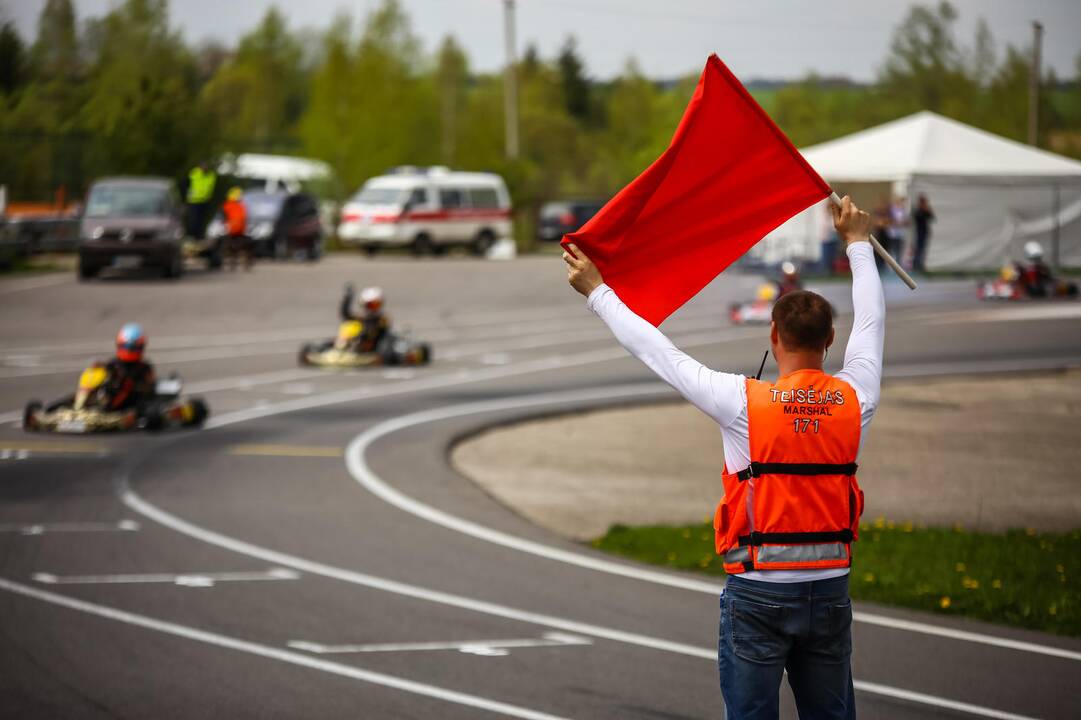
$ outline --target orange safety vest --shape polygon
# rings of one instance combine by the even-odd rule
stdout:
[[[246,209],[244,205],[241,201],[233,200],[228,200],[222,204],[222,210],[225,217],[226,229],[228,235],[233,236],[240,236],[244,234],[246,227]]]
[[[752,379],[746,380],[750,466],[733,474],[725,467],[723,481],[725,494],[717,508],[714,519],[716,552],[723,556],[725,572],[733,574],[754,570],[793,570],[843,568],[851,565],[851,542],[857,539],[859,519],[863,510],[863,495],[855,476],[861,429],[861,410],[852,386],[819,370],[801,370],[782,377],[773,384]]]

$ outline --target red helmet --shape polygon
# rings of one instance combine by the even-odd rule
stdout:
[[[120,330],[116,339],[116,357],[123,362],[141,362],[146,344],[146,338],[141,326],[136,323],[127,323]]]

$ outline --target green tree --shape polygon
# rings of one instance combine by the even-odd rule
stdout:
[[[96,173],[119,172],[179,175],[187,163],[202,155],[211,139],[206,126],[194,108],[197,67],[178,35],[168,27],[167,0],[127,0],[105,16],[102,22],[100,50],[92,65],[89,80],[90,95],[80,114],[81,125],[94,139],[91,167]]]
[[[23,42],[15,27],[13,22],[8,21],[0,25],[0,93],[7,95],[13,94],[24,82],[26,78],[26,50]]]
[[[255,30],[243,37],[232,60],[225,62],[201,91],[200,106],[214,124],[217,138],[228,150],[253,149],[274,150],[291,147],[294,130],[306,103],[306,74],[301,62],[303,53],[299,43],[289,32],[284,17],[275,7],[271,7]]]
[[[590,82],[585,75],[585,66],[578,53],[576,39],[572,36],[568,36],[557,59],[557,64],[561,80],[566,110],[573,117],[579,121],[584,122],[589,119],[591,112]]]
[[[453,37],[448,35],[444,40],[437,57],[436,79],[440,100],[440,110],[441,130],[440,141],[442,161],[448,166],[455,163],[459,121],[465,106],[469,74],[467,57]]]
[[[419,42],[412,31],[409,19],[397,0],[384,0],[383,4],[368,17],[358,42],[351,43],[348,23],[340,19],[324,38],[324,61],[313,77],[311,101],[301,122],[301,136],[307,153],[329,162],[349,188],[354,188],[370,177],[399,164],[432,164],[439,156],[438,102],[431,77],[423,75],[424,61]]]
[[[888,55],[880,75],[880,85],[886,99],[896,106],[901,114],[921,109],[945,113],[962,108],[971,100],[972,83],[965,73],[964,56],[957,43],[954,31],[957,13],[951,3],[943,1],[935,8],[919,5],[912,6],[904,20],[894,31]]]
[[[81,68],[75,12],[71,0],[47,0],[39,17],[37,38],[31,50],[31,60],[34,72],[37,77],[45,80],[60,79],[73,80],[80,75]]]

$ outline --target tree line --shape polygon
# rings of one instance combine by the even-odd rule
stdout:
[[[213,42],[191,45],[170,25],[167,0],[123,0],[103,16],[78,20],[71,0],[46,0],[33,42],[23,40],[10,22],[0,25],[0,176],[14,200],[50,199],[60,185],[77,195],[96,176],[119,173],[182,176],[193,163],[226,152],[258,151],[307,156],[327,161],[336,173],[334,199],[343,199],[368,178],[396,165],[446,164],[461,169],[499,171],[508,181],[517,205],[530,213],[544,200],[573,196],[609,196],[645,168],[667,145],[697,79],[697,72],[664,83],[645,77],[632,57],[617,78],[603,83],[590,78],[574,37],[569,37],[556,57],[542,58],[534,46],[526,48],[517,66],[522,156],[512,161],[504,158],[502,74],[475,72],[457,39],[448,35],[435,49],[424,48],[399,0],[387,0],[361,21],[341,14],[323,31],[293,29],[275,7],[232,47]],[[927,108],[1013,139],[1026,139],[1030,49],[998,45],[982,20],[971,43],[957,36],[957,12],[947,1],[934,6],[914,5],[895,29],[874,83],[863,84],[812,75],[777,88],[750,85],[754,94],[799,147],[819,142]],[[1081,158],[1081,53],[1074,78],[1063,81],[1049,71],[1042,77],[1040,144]]]

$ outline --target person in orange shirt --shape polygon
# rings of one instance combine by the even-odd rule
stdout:
[[[226,233],[224,240],[226,245],[225,249],[230,269],[235,271],[238,263],[238,255],[243,254],[245,271],[252,268],[253,256],[250,238],[246,235],[247,215],[246,209],[242,201],[243,191],[238,187],[232,187],[228,193],[227,198],[222,208],[225,219]]]

